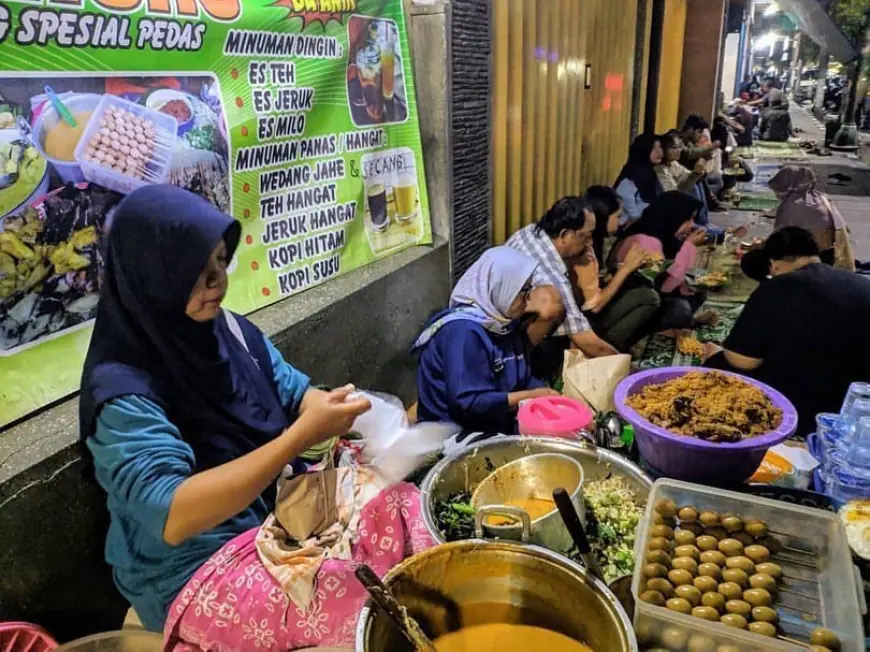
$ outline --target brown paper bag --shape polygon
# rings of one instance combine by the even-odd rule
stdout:
[[[625,354],[588,359],[580,350],[570,349],[565,354],[563,370],[563,395],[588,402],[596,411],[607,412],[614,409],[613,394],[616,387],[630,372],[631,356]]]
[[[337,472],[334,468],[325,470],[310,472],[294,477],[284,482],[277,497],[274,513],[277,521],[293,540],[304,541],[323,532],[338,520],[336,502]]]

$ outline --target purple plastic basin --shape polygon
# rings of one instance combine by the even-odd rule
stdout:
[[[711,485],[730,485],[748,479],[757,469],[769,448],[782,442],[795,432],[798,420],[795,408],[785,396],[767,385],[738,374],[717,371],[740,379],[762,390],[783,413],[782,422],[776,430],[735,443],[715,443],[673,433],[646,420],[626,404],[627,397],[636,394],[646,385],[661,383],[694,371],[708,373],[714,371],[695,367],[669,367],[639,372],[624,379],[614,391],[614,402],[619,415],[633,426],[640,453],[652,467],[671,478]]]

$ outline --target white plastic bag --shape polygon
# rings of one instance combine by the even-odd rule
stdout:
[[[385,394],[358,391],[352,398],[364,397],[372,403],[372,409],[355,420],[352,430],[361,436],[364,444],[364,461],[376,467],[382,476],[390,483],[399,482],[437,457],[445,441],[458,432],[458,427],[452,424],[434,423],[422,423],[411,425],[401,401],[396,397]]]

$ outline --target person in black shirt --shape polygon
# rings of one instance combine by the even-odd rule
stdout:
[[[856,274],[828,266],[821,262],[819,248],[811,232],[798,227],[786,227],[772,234],[761,250],[766,257],[770,275],[752,295],[722,348],[706,345],[706,366],[734,371],[751,376],[774,387],[791,400],[798,412],[799,424],[795,435],[804,436],[813,431],[817,413],[838,412],[851,381],[870,381],[870,280]]]

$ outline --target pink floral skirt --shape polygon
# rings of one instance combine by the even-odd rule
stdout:
[[[434,542],[425,527],[421,515],[419,490],[411,484],[401,483],[383,491],[363,508],[352,561],[327,559],[317,574],[315,597],[308,610],[303,612],[293,604],[261,563],[255,545],[256,528],[244,533],[225,545],[200,568],[187,584],[170,607],[164,631],[164,651],[169,652],[236,652],[256,650],[290,650],[318,646],[353,647],[358,616],[367,598],[367,593],[354,576],[355,565],[365,562],[380,576],[407,557],[432,547]]]

